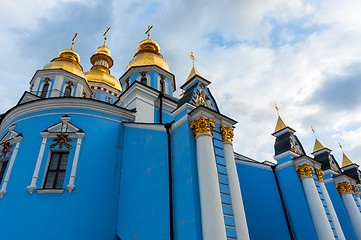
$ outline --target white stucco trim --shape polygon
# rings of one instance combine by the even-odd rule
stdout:
[[[201,215],[203,239],[210,240],[225,240],[227,239],[220,192],[218,175],[214,153],[212,135],[207,133],[203,133],[196,136],[197,164],[200,196],[201,210]]]
[[[36,185],[41,164],[44,153],[47,140],[47,138],[43,138],[40,149],[37,160],[33,175],[31,182],[31,183],[27,188],[30,194],[32,194],[36,189],[37,188]]]
[[[254,167],[263,169],[267,170],[272,171],[272,167],[268,165],[262,164],[260,161],[259,163],[246,161],[241,160],[237,159],[235,159],[235,163],[238,164]]]
[[[67,185],[67,189],[70,194],[74,189],[75,187],[74,182],[75,184],[75,181],[77,168],[79,157],[80,150],[82,139],[85,135],[86,134],[79,134],[79,136],[77,140],[75,152],[72,166],[71,173],[69,181],[69,184]]]
[[[153,130],[155,131],[166,132],[166,128],[161,124],[149,124],[143,123],[145,124],[139,123],[123,123],[125,127],[135,128],[142,129]]]

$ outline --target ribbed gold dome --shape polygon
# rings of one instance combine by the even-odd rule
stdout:
[[[78,54],[73,50],[69,49],[65,49],[60,52],[57,58],[54,58],[50,63],[46,64],[43,68],[43,70],[54,69],[63,69],[74,74],[78,76],[86,79],[82,66],[80,64],[80,58]]]
[[[159,45],[155,41],[150,39],[146,39],[139,43],[138,47],[138,51],[134,56],[132,60],[129,63],[126,69],[127,71],[130,67],[139,66],[156,65],[160,67],[169,72],[169,67],[167,63],[163,58],[163,57],[160,53],[160,49]]]
[[[113,65],[113,60],[111,57],[111,52],[107,46],[103,45],[97,49],[95,54],[92,56],[90,60],[93,65],[93,66],[90,71],[85,72],[86,77],[89,83],[90,82],[94,82],[103,83],[107,85],[120,91],[122,90],[121,86],[118,80],[114,77],[110,75],[110,70],[109,70]]]

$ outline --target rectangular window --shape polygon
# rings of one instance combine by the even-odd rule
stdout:
[[[0,175],[0,184],[1,184],[4,177],[8,162],[8,160],[5,160],[7,161],[2,161],[4,162],[0,163],[1,164]]]
[[[69,152],[52,152],[47,173],[46,176],[44,187],[44,189],[62,189],[64,181],[67,164],[69,155]]]

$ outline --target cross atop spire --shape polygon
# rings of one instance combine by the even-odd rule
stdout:
[[[107,34],[110,29],[110,27],[107,27],[105,33],[103,34],[104,38],[104,44],[102,45],[106,46]]]
[[[148,26],[148,30],[144,33],[147,34],[148,34],[148,39],[150,39],[150,30],[151,30],[153,26]]]
[[[71,50],[73,50],[74,45],[75,41],[76,38],[78,34],[76,32],[72,40]]]
[[[194,63],[196,59],[196,58],[193,53],[192,51],[189,56],[191,57],[189,58],[193,61],[192,62],[194,68]]]

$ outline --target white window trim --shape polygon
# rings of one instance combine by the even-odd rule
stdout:
[[[49,87],[47,92],[45,98],[48,98],[50,95],[50,90],[52,86],[52,80],[47,81],[49,82],[42,81],[42,82],[39,89],[38,96],[40,97],[42,95],[43,89],[45,84],[48,83],[49,85]]]
[[[64,96],[65,94],[65,90],[67,86],[68,88],[68,85],[71,89],[70,95],[68,96],[72,97],[74,92],[74,87],[67,84],[65,84],[62,89],[61,93],[62,95],[60,96]]]
[[[149,75],[147,73],[144,77],[148,78],[147,79],[147,86],[151,86],[151,79]],[[136,80],[136,81],[141,82],[141,78],[144,76],[140,75],[139,75]]]
[[[169,90],[168,82],[165,78],[163,79],[159,76],[158,75],[157,82],[157,90],[160,91],[161,91],[160,84],[161,81],[165,82],[164,83],[164,92],[162,93],[168,94],[168,88]]]
[[[73,161],[70,178],[69,179],[69,183],[67,186],[68,192],[71,193],[75,188],[74,182],[75,182],[77,167],[78,163],[81,144],[82,140],[85,136],[85,133],[81,132],[68,132],[70,124],[69,123],[70,117],[68,116],[61,117],[61,122],[47,129],[49,131],[40,133],[43,138],[40,149],[38,157],[31,182],[31,183],[27,188],[30,194],[31,194],[37,189],[36,185],[40,168],[42,162],[46,144],[48,138],[55,138],[59,132],[60,123],[61,125],[61,132],[66,132],[68,135],[68,137],[73,139],[76,138],[77,140]],[[43,187],[52,150],[49,153],[45,172],[44,177],[42,181],[41,187]],[[76,127],[72,124],[72,128]],[[51,132],[54,128],[55,132]],[[40,192],[45,194],[46,192]],[[42,188],[38,190],[43,190]],[[48,189],[51,190],[53,189]]]
[[[13,125],[9,127],[9,130],[10,134],[9,139],[2,141],[4,142],[10,140],[11,145],[15,144],[15,147],[13,151],[9,161],[8,164],[5,176],[3,179],[2,184],[0,191],[0,198],[2,199],[5,195],[7,191],[6,192],[7,185],[9,181],[13,166],[16,159],[17,154],[19,149],[20,144],[23,139],[23,137],[21,136],[17,138],[16,139],[16,135],[18,135],[18,133],[14,131],[16,127],[17,126]],[[6,158],[5,158],[1,160],[4,162]],[[11,139],[13,139],[16,140],[12,142]]]

